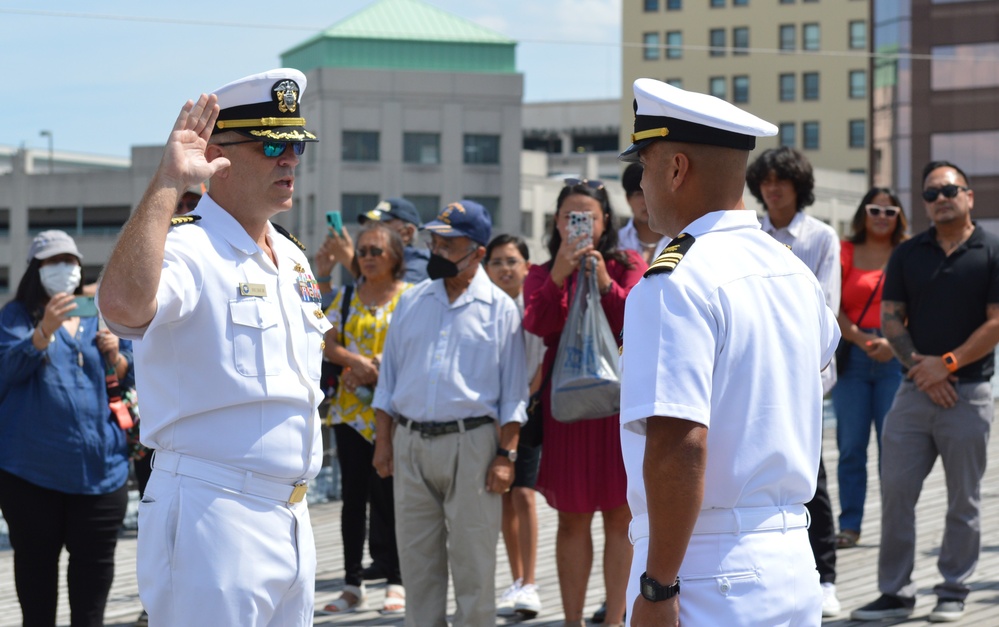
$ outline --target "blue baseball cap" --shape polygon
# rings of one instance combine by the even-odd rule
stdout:
[[[389,198],[382,201],[373,209],[358,216],[358,222],[362,224],[369,220],[380,221],[386,221],[392,219],[398,219],[413,224],[419,228],[421,225],[419,214],[414,204],[405,198]]]
[[[464,199],[460,201],[448,204],[439,214],[435,220],[426,224],[423,229],[444,237],[466,237],[482,246],[487,246],[491,236],[491,218],[485,207],[476,202]]]

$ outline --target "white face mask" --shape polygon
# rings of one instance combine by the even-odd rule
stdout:
[[[47,293],[50,297],[60,292],[73,293],[79,285],[81,281],[81,267],[76,264],[61,262],[62,263],[51,264],[40,267],[39,271],[40,275],[40,280]]]

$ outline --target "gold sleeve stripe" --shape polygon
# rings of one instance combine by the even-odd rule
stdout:
[[[257,127],[264,126],[305,126],[306,122],[305,118],[268,117],[270,118],[247,119],[237,120],[228,120],[218,121],[216,125],[219,129]]]

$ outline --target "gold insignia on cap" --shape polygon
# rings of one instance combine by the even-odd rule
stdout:
[[[669,135],[669,129],[664,127],[661,128],[651,129],[630,134],[632,143],[645,139],[656,137],[665,137]]]
[[[189,214],[187,215],[179,216],[171,218],[171,226],[176,226],[186,224],[193,223],[201,219],[201,216],[197,215]]]
[[[656,274],[673,271],[694,243],[695,238],[685,233],[681,233],[681,235],[671,241],[653,262],[643,276],[646,277]]]
[[[453,202],[446,207],[437,218],[440,221],[450,225],[450,217],[453,212],[465,213],[466,211],[462,205],[457,202]]]
[[[297,110],[298,102],[299,87],[293,80],[287,79],[279,82],[273,87],[273,92],[277,101],[278,109],[281,113],[293,113]]]

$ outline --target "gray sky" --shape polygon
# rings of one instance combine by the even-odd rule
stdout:
[[[7,96],[0,101],[0,145],[46,148],[48,140],[38,132],[51,129],[55,149],[127,157],[132,145],[163,143],[183,102],[239,77],[279,66],[279,54],[371,4],[375,0],[328,0],[285,4],[255,0],[174,0],[156,3],[113,0],[68,1],[0,0],[0,66],[7,68]],[[525,75],[526,102],[610,98],[620,96],[620,0],[425,0],[430,4],[517,40],[517,70]]]

